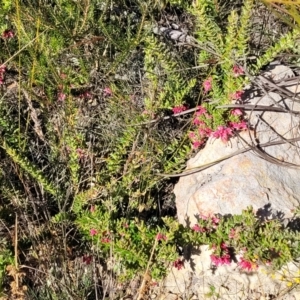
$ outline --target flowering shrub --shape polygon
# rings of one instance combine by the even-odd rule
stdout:
[[[99,255],[104,259],[110,257],[113,249],[114,259],[121,280],[130,278],[139,272],[143,273],[148,264],[152,253],[151,268],[151,277],[155,279],[165,275],[167,267],[171,264],[180,271],[184,266],[184,260],[178,256],[177,247],[190,244],[196,246],[209,245],[212,252],[210,256],[211,262],[214,266],[230,265],[234,260],[243,272],[253,272],[261,265],[272,265],[272,268],[277,269],[290,260],[300,256],[300,248],[295,246],[299,241],[299,236],[295,233],[284,229],[278,220],[259,221],[251,207],[243,211],[241,215],[223,217],[218,215],[199,215],[197,223],[188,228],[181,225],[172,218],[164,218],[164,225],[160,227],[151,226],[137,220],[129,221],[125,219],[112,220],[109,214],[96,206],[91,206],[94,208],[86,211],[77,221],[78,226],[94,246],[90,247],[96,252],[90,256],[84,256],[83,261],[88,264]]]
[[[247,130],[248,126],[245,120],[243,120],[244,112],[240,109],[233,109],[226,112],[220,112],[220,110],[216,108],[216,104],[211,104],[206,102],[199,106],[198,106],[194,116],[193,122],[194,130],[188,134],[192,143],[192,147],[195,149],[205,144],[205,141],[210,137],[221,139],[225,144],[233,136],[235,131]],[[214,83],[214,77],[210,77],[203,82],[203,89],[204,95],[210,95],[213,99],[217,97],[220,92],[218,80]],[[240,87],[243,80],[238,80],[238,77],[244,75],[244,71],[242,67],[234,65],[232,69],[232,77],[233,81],[231,85],[233,90],[238,87]],[[244,92],[241,90],[237,90],[234,92],[229,94],[229,96],[222,95],[223,99],[221,103],[233,101],[241,102],[242,97]],[[184,111],[186,108],[184,105],[174,106],[172,110],[174,114]]]
[[[213,252],[210,257],[212,262],[215,266],[228,265],[233,261],[238,261],[238,266],[245,271],[255,271],[258,267],[258,261],[262,264],[268,265],[272,264],[273,269],[279,268],[285,263],[300,255],[300,249],[296,247],[299,238],[297,233],[289,230],[284,229],[279,220],[270,220],[262,222],[257,218],[251,207],[241,213],[243,214],[229,217],[203,216],[199,216],[198,223],[191,227],[192,233],[185,237],[186,240],[190,240],[193,244],[208,244]]]
[[[189,137],[192,143],[193,148],[197,148],[204,144],[208,137],[220,138],[225,144],[234,134],[235,130],[239,131],[243,130],[247,130],[248,126],[246,121],[242,120],[243,115],[243,111],[239,109],[230,110],[230,112],[228,115],[228,121],[223,120],[227,125],[220,125],[217,127],[215,127],[213,114],[208,113],[207,107],[202,106],[198,106],[195,116],[193,120],[193,124],[196,129],[189,133]]]
[[[144,223],[136,220],[129,221],[124,218],[116,220],[111,220],[109,214],[97,206],[93,206],[92,210],[90,209],[81,216],[77,221],[79,227],[85,235],[91,242],[96,252],[93,256],[97,260],[97,253],[101,254],[101,259],[108,259],[111,255],[113,249],[115,265],[123,270],[119,275],[120,280],[131,278],[139,272],[144,272],[154,247],[154,255],[151,264],[151,278],[159,278],[165,275],[168,264],[173,263],[177,260],[176,264],[178,268],[182,267],[176,250],[177,238],[175,238],[179,232],[187,230],[173,222],[161,227],[162,228],[148,226]],[[87,264],[90,260],[85,257],[85,261]]]
[[[1,62],[7,62],[8,75],[4,66],[0,66],[0,84],[16,81],[20,93],[6,93],[7,87],[1,85],[1,109],[2,157],[1,196],[5,226],[13,229],[13,214],[21,215],[19,225],[20,239],[32,240],[33,249],[21,241],[15,262],[35,262],[31,255],[40,251],[40,246],[51,240],[47,259],[51,268],[58,256],[64,271],[70,267],[75,253],[79,253],[85,272],[111,261],[110,278],[126,279],[145,272],[149,265],[151,277],[158,278],[164,275],[168,266],[172,265],[178,269],[184,268],[184,261],[176,249],[180,246],[209,244],[213,250],[211,261],[217,266],[231,263],[236,252],[241,256],[237,258],[240,268],[249,271],[255,269],[258,260],[278,266],[289,259],[299,256],[297,240],[288,232],[284,233],[272,223],[258,223],[246,214],[240,219],[223,218],[216,216],[201,216],[198,223],[189,228],[184,228],[171,218],[163,220],[159,217],[167,211],[158,211],[161,191],[171,196],[169,185],[156,174],[181,169],[191,150],[185,143],[186,127],[173,131],[173,125],[159,131],[155,126],[136,126],[145,120],[160,118],[161,109],[173,109],[174,114],[184,113],[189,105],[200,105],[193,119],[193,130],[189,135],[194,148],[201,147],[210,136],[227,142],[236,130],[247,130],[247,123],[243,118],[243,111],[238,109],[223,111],[215,107],[233,101],[242,102],[245,71],[237,62],[247,62],[247,50],[238,44],[248,45],[247,23],[238,20],[238,30],[214,30],[213,17],[208,14],[216,5],[211,0],[190,1],[193,22],[209,20],[208,26],[198,25],[201,32],[193,34],[203,47],[198,49],[177,47],[158,38],[138,20],[131,20],[132,16],[118,13],[125,10],[130,1],[114,1],[109,18],[105,17],[108,6],[87,1],[90,5],[77,5],[76,1],[62,2],[54,7],[40,0],[40,8],[35,10],[33,1],[18,1],[4,0],[0,12],[0,26]],[[49,272],[35,282],[46,282],[37,295],[46,287],[45,294],[61,299],[71,291],[74,299],[88,299],[92,289],[105,291],[105,274],[96,277],[93,269],[92,277],[83,278],[76,288],[68,286],[69,280],[58,283],[64,274]],[[152,7],[157,17],[157,5],[145,5],[142,1],[135,6],[135,19],[151,19]],[[56,242],[66,245],[68,252],[61,261],[61,247],[55,248]],[[10,252],[3,255],[0,274],[4,273],[7,257],[13,257]],[[82,289],[82,282],[88,287],[85,295],[77,295]],[[46,141],[37,135],[39,122]],[[49,220],[51,215],[51,229],[40,222]],[[30,286],[37,286],[28,271]],[[2,234],[11,241],[10,233],[2,230]],[[121,80],[116,77],[120,74],[127,74]],[[60,105],[52,105],[53,98]],[[22,163],[22,156],[30,159]],[[33,108],[27,108],[32,100]],[[16,33],[8,28],[17,28]],[[192,58],[188,53],[198,56]],[[27,230],[33,226],[36,230]]]

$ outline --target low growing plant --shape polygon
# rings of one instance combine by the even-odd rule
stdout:
[[[238,263],[241,269],[248,271],[254,270],[261,265],[270,265],[275,269],[279,269],[286,263],[300,257],[300,241],[299,232],[288,228],[284,228],[283,224],[277,219],[267,220],[269,219],[262,220],[255,214],[252,207],[243,211],[241,215],[226,216],[222,217],[212,216],[199,216],[199,221],[191,228],[194,232],[193,234],[189,233],[187,237],[192,244],[208,244],[213,251],[211,258],[213,264],[216,266],[232,263],[233,258],[239,257]]]
[[[159,227],[145,224],[137,219],[129,221],[125,218],[114,220],[113,213],[109,214],[98,207],[93,207],[90,211],[83,213],[81,217],[77,219],[77,223],[86,237],[92,244],[91,250],[95,256],[107,260],[112,260],[113,270],[120,280],[128,279],[139,273],[141,275],[145,270],[153,250],[154,254],[151,263],[151,278],[157,279],[166,274],[166,270],[171,263],[180,270],[183,265],[178,255],[177,248],[192,245],[196,247],[203,245],[208,245],[212,251],[211,262],[217,267],[221,265],[229,265],[235,260],[242,271],[251,272],[262,266],[271,266],[273,270],[278,270],[285,264],[300,257],[300,240],[298,232],[284,227],[279,220],[261,220],[254,212],[252,206],[243,211],[241,215],[227,216],[199,216],[199,222],[189,228],[185,228],[172,218],[164,218],[164,225]]]
[[[233,103],[243,103],[243,89],[250,80],[251,75],[255,75],[264,66],[272,61],[278,54],[295,47],[295,40],[299,37],[300,31],[296,29],[284,35],[261,56],[257,59],[256,63],[247,64],[247,56],[250,52],[249,45],[251,13],[254,4],[253,0],[245,0],[239,16],[236,10],[232,10],[229,15],[227,24],[226,31],[218,24],[218,11],[214,1],[199,0],[194,2],[189,11],[196,17],[196,27],[197,41],[199,46],[198,63],[204,65],[208,61],[213,61],[205,69],[206,77],[203,81],[202,88],[202,103],[196,112],[193,122],[194,128],[189,134],[193,147],[197,148],[203,145],[208,137],[221,138],[225,143],[234,135],[234,131],[245,130],[249,125],[243,121],[243,111],[239,110],[224,110],[217,108],[217,106]]]
[[[39,268],[52,268],[56,259],[63,260],[62,265],[67,266],[74,256],[81,258],[85,266],[95,261],[106,267],[109,273],[121,280],[128,279],[147,270],[154,279],[164,276],[170,263],[179,269],[184,268],[184,259],[178,255],[177,248],[192,244],[196,247],[207,243],[213,251],[211,259],[216,266],[230,263],[237,256],[240,268],[252,272],[260,263],[279,268],[288,261],[299,257],[299,239],[297,233],[283,227],[277,220],[259,220],[250,208],[238,216],[201,216],[198,223],[186,229],[172,217],[164,217],[161,207],[165,195],[172,201],[171,189],[173,182],[156,174],[181,170],[192,151],[189,145],[189,137],[195,148],[201,146],[210,135],[227,142],[235,130],[245,130],[248,124],[243,121],[243,112],[239,110],[221,110],[216,107],[233,101],[243,101],[242,89],[252,75],[282,51],[291,48],[299,33],[295,31],[284,36],[251,66],[247,65],[249,29],[252,1],[246,0],[240,14],[235,10],[231,12],[225,26],[220,21],[217,2],[209,0],[185,1],[170,1],[183,9],[189,7],[188,12],[195,23],[195,44],[182,48],[154,35],[148,26],[159,14],[160,3],[149,1],[58,1],[5,1],[2,5],[0,25],[1,34],[0,73],[1,97],[0,101],[1,149],[1,198],[9,211],[20,215],[20,231],[26,240],[26,246],[19,242],[20,251],[28,263],[34,261]],[[93,288],[100,289],[97,276],[90,271],[81,283],[86,287],[78,292],[66,285],[61,292],[59,274],[67,269],[51,274],[40,272],[38,278],[24,278],[35,287],[40,275],[50,276],[53,284],[41,289],[37,297],[50,297],[85,297]],[[186,116],[166,119],[165,114],[185,112],[189,107],[196,108],[191,126]],[[32,248],[40,254],[40,245],[55,241],[57,248],[42,257],[31,253]],[[9,229],[13,224],[8,218],[5,222]],[[171,6],[162,1],[161,7],[167,8]]]

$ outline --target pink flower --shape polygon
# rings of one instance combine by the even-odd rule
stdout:
[[[112,91],[109,87],[105,87],[103,90],[104,96],[112,96]]]
[[[161,233],[158,233],[156,236],[156,240],[161,241],[159,240],[163,240],[166,241],[167,239],[167,237]]]
[[[192,147],[195,149],[199,148],[203,143],[204,142],[199,141],[196,141],[192,142]]]
[[[94,205],[93,204],[90,208],[90,212],[92,213],[95,212],[96,209]]]
[[[65,94],[61,92],[59,93],[58,94],[57,100],[60,102],[63,102],[66,98],[66,94]]]
[[[194,132],[190,132],[188,135],[191,140],[192,138],[192,140],[196,138],[196,136]]]
[[[231,261],[230,259],[230,255],[228,254],[224,254],[224,255],[220,257],[212,254],[213,255],[210,255],[211,260],[213,264],[217,266],[224,265],[230,265]]]
[[[230,228],[230,231],[228,235],[229,238],[231,239],[235,238],[236,234],[236,230],[232,228],[231,230]]]
[[[192,231],[193,230],[196,232],[203,232],[201,233],[206,232],[206,229],[202,227],[201,227],[197,224],[196,224],[192,227]]]
[[[214,216],[212,216],[211,219],[213,224],[216,225],[220,222],[220,219]]]
[[[2,34],[2,38],[7,39],[13,38],[15,35],[13,31],[8,29],[6,29]]]
[[[212,132],[211,136],[217,138],[222,138],[220,139],[224,142],[227,142],[232,135],[233,135],[232,130],[231,128],[222,126],[219,126],[215,132]]]
[[[222,264],[225,265],[230,265],[231,261],[230,259],[230,255],[228,254],[226,254],[221,257],[222,261]]]
[[[228,250],[227,246],[223,241],[220,246],[221,249],[224,250]]]
[[[187,108],[187,107],[183,105],[179,106],[175,106],[174,108],[172,108],[173,113],[175,114],[180,113],[188,109]]]
[[[198,132],[200,136],[204,138],[210,136],[210,135],[212,132],[213,131],[209,128],[208,127],[204,128],[198,128]]]
[[[97,234],[98,233],[96,229],[92,228],[90,231],[90,235],[93,236]]]
[[[235,65],[233,68],[233,72],[235,77],[238,77],[240,75],[244,75],[244,71],[242,67]]]
[[[220,257],[216,255],[212,254],[211,253],[210,258],[211,262],[215,265],[218,266],[220,263]]]
[[[237,130],[247,130],[248,128],[248,126],[246,122],[244,121],[240,121],[242,122],[229,122],[229,125],[232,129]]]
[[[175,261],[174,260],[173,266],[179,270],[183,268],[184,266],[184,264],[182,260],[178,259]]]
[[[102,243],[110,243],[110,241],[111,241],[109,237],[103,237],[101,240]]]
[[[198,106],[197,108],[196,115],[199,116],[206,113],[207,112],[206,108],[202,107],[203,106]]]
[[[6,66],[5,65],[1,65],[0,68],[0,74],[1,74],[5,73],[6,69]]]
[[[244,91],[237,91],[234,93],[230,95],[232,96],[230,96],[232,100],[237,100],[241,99],[241,98],[244,93]]]
[[[198,126],[203,125],[205,125],[205,122],[196,117],[193,121],[193,124]]]
[[[258,267],[258,265],[257,264],[250,261],[248,261],[243,258],[241,258],[239,264],[239,265],[243,270],[248,271],[256,270]]]
[[[111,233],[107,231],[103,231],[102,234],[101,242],[104,243],[110,243],[111,241],[110,234]]]
[[[203,215],[199,215],[199,219],[200,218],[203,220],[207,220],[210,218],[207,216]]]
[[[232,115],[239,116],[243,115],[243,113],[241,109],[237,108],[234,109],[230,111],[232,112],[230,112]]]
[[[203,82],[203,86],[205,93],[209,92],[212,88],[212,77],[210,77]]]

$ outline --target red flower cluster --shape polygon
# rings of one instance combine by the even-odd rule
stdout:
[[[212,216],[210,217],[214,225],[218,225],[220,221],[220,219],[214,216]]]
[[[245,121],[241,121],[239,122],[229,122],[228,127],[224,126],[219,126],[216,131],[212,132],[211,136],[217,138],[222,138],[220,139],[224,142],[227,142],[233,135],[234,130],[238,130],[239,131],[248,129],[248,126],[246,122]]]
[[[205,93],[209,92],[212,88],[212,77],[210,77],[204,81],[203,84],[204,91]]]
[[[102,234],[101,242],[104,243],[109,243],[111,242],[110,233],[106,231],[105,230]]]
[[[213,223],[208,226],[213,226],[211,227],[216,228],[218,225],[220,221],[220,219],[213,215],[214,216],[210,216],[200,215],[199,218],[208,222],[209,222]],[[196,232],[202,232],[200,233],[208,232],[212,231],[212,228],[208,227],[202,227],[198,225],[200,224],[195,224],[191,229]]]
[[[235,77],[237,77],[241,75],[245,75],[243,74],[245,73],[243,68],[239,66],[235,65],[233,68],[233,72]]]
[[[156,240],[158,240],[158,241],[162,240],[166,241],[167,239],[167,238],[164,234],[160,233],[159,232],[156,236]]]
[[[258,265],[257,264],[250,261],[246,260],[243,258],[241,258],[239,264],[239,265],[243,270],[248,271],[253,271],[257,269],[258,267]]]
[[[109,87],[105,87],[103,90],[104,96],[108,97],[112,96],[113,92],[112,91]]]
[[[225,254],[222,256],[210,255],[211,260],[213,264],[217,266],[226,265],[230,265],[231,263],[230,255],[229,254]]]
[[[231,94],[231,99],[234,100],[240,100],[242,96],[244,93],[244,91],[236,91],[235,93]]]
[[[66,98],[66,94],[62,92],[59,92],[57,96],[57,100],[60,102],[64,102]]]
[[[213,254],[211,255],[210,256],[212,263],[217,266],[226,265],[230,265],[231,263],[231,259],[227,245],[223,242],[222,242],[220,246],[220,247],[222,250],[223,255],[219,256]],[[215,248],[217,247],[213,246],[213,250],[217,249]]]
[[[233,132],[231,128],[223,126],[219,126],[216,131],[215,131],[210,135],[213,137],[217,138],[221,138],[221,140],[226,143],[233,134]]]
[[[208,119],[212,119],[212,115],[208,114],[206,108],[202,107],[203,106],[198,106],[196,111],[194,121],[193,119],[193,124],[197,126],[197,135],[194,131],[189,134],[189,138],[191,139],[193,148],[195,148],[195,149],[199,147],[204,143],[205,139],[209,137],[212,131],[203,119],[207,120]]]
[[[183,268],[184,266],[183,260],[179,259],[177,259],[173,264],[173,266],[179,270]]]
[[[15,34],[12,30],[6,29],[2,34],[2,38],[5,39],[9,39],[14,37],[15,35]]]
[[[241,109],[237,108],[232,110],[231,109],[231,114],[237,116],[242,116],[243,115],[243,111]]]
[[[183,112],[183,111],[187,110],[187,107],[183,105],[179,105],[181,106],[176,106],[173,108],[172,109],[173,113],[176,114]]]
[[[103,237],[101,240],[102,243],[110,243],[110,241],[111,241],[109,237]]]
[[[201,227],[197,224],[196,224],[192,227],[192,231],[193,230],[196,232],[201,232],[202,233],[207,231],[207,228],[203,227]]]
[[[90,231],[90,235],[93,236],[97,234],[98,233],[96,229],[92,228]]]
[[[239,122],[229,122],[229,125],[232,129],[240,131],[243,130],[247,130],[248,128],[248,126],[246,122],[245,121],[241,121]]]

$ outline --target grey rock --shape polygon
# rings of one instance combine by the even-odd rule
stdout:
[[[196,39],[189,35],[185,32],[175,29],[161,26],[159,27],[154,27],[153,29],[153,33],[157,35],[163,35],[172,40],[175,41],[189,44],[196,43]]]
[[[299,168],[300,164],[300,141],[291,143],[283,141],[300,136],[299,128],[300,120],[299,115],[272,111],[251,111],[246,113],[249,122],[252,126],[252,130],[241,132],[239,137],[231,138],[227,144],[218,139],[210,138],[205,147],[193,158],[187,162],[187,169],[195,168],[220,159],[250,145],[280,142],[284,142],[281,144],[259,148],[236,155],[200,172],[181,177],[174,190],[179,222],[185,225],[187,217],[191,225],[195,224],[197,215],[226,214],[239,214],[249,206],[253,206],[254,210],[263,212],[269,217],[292,218],[294,209],[300,204]],[[295,101],[291,98],[284,98],[273,91],[262,97],[258,96],[245,100],[247,104],[284,108],[300,112],[300,103]],[[293,85],[290,90],[296,89]]]

